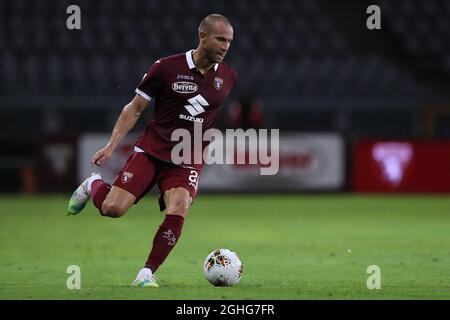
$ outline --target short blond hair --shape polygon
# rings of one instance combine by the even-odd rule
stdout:
[[[220,14],[210,14],[202,20],[200,24],[198,29],[199,33],[202,32],[209,34],[211,31],[215,23],[219,21],[223,22],[231,26],[231,24],[228,18]]]

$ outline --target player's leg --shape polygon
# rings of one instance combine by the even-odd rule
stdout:
[[[112,186],[111,190],[107,195],[103,202],[101,203],[100,210],[101,215],[106,216],[113,218],[118,218],[125,214],[128,209],[134,204],[136,200],[136,196],[126,190],[116,186]]]
[[[135,152],[128,158],[127,162],[116,178],[112,186],[104,181],[101,176],[97,174],[90,177],[76,190],[69,203],[69,214],[78,214],[92,195],[93,203],[99,210],[102,215],[116,218],[121,216],[148,191],[150,185],[154,184],[153,180],[155,171],[155,166],[152,161],[143,153]],[[82,199],[72,206],[73,199]],[[75,194],[81,190],[78,194],[83,196],[75,197]]]
[[[93,172],[88,178],[83,181],[80,185],[73,193],[69,201],[68,207],[68,211],[67,215],[75,215],[79,213],[83,210],[91,196],[91,191],[93,182],[97,180],[102,179],[102,176],[96,172]]]
[[[190,206],[192,202],[192,198],[188,190],[182,187],[178,187],[176,188],[172,188],[165,191],[163,195],[167,210],[166,215],[173,215],[180,216],[184,218],[186,217],[189,211]]]
[[[167,207],[167,212],[163,221],[156,233],[153,240],[153,246],[144,267],[140,271],[138,275],[132,284],[132,286],[141,287],[158,287],[157,280],[154,274],[159,267],[165,260],[177,242],[180,237],[185,218],[188,212],[192,199],[188,191],[181,187],[176,188],[172,188],[164,192],[163,196],[163,200]]]
[[[146,263],[145,266],[151,269],[153,274],[165,260],[177,242],[181,234],[185,218],[187,216],[192,199],[188,191],[182,187],[178,187],[176,188],[172,188],[164,192],[163,196],[167,209],[166,214],[163,221],[155,235],[153,242],[153,246]]]
[[[94,172],[90,177],[83,182],[77,189],[72,196],[69,202],[68,215],[76,215],[83,209],[91,196],[92,196],[94,205],[99,209],[101,215],[115,218],[120,217],[127,211],[136,200],[135,196],[129,192],[116,186],[113,186],[103,181],[101,176]]]
[[[152,248],[144,267],[140,272],[133,284],[135,286],[152,286],[157,287],[156,280],[153,275],[168,256],[178,241],[181,234],[184,222],[197,191],[198,171],[194,170],[177,167],[172,167],[164,174],[159,183],[159,187],[162,194],[160,198],[160,207],[162,212],[167,207],[165,218],[154,236]],[[144,275],[146,283],[142,280]]]
[[[139,152],[134,152],[130,157],[127,162],[114,181],[112,188],[103,182],[99,181],[94,181],[93,186],[93,200],[95,205],[99,210],[102,215],[114,218],[120,217],[126,213],[130,207],[146,194],[150,187],[154,184],[155,166],[152,160],[145,153]],[[98,182],[98,190],[96,188]],[[107,190],[109,187],[110,191]]]

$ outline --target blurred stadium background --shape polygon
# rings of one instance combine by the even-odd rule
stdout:
[[[278,180],[270,180],[270,191],[427,191],[450,192],[449,145],[444,141],[450,137],[450,1],[364,1],[260,0],[256,2],[247,0],[211,1],[194,0],[148,1],[79,0],[75,1],[0,1],[0,160],[1,192],[28,193],[70,191],[86,173],[82,165],[87,160],[79,154],[88,154],[101,144],[110,132],[121,109],[133,96],[135,87],[149,66],[158,58],[195,48],[197,44],[197,27],[202,18],[212,12],[222,13],[230,18],[235,28],[235,39],[226,61],[238,71],[239,82],[219,122],[219,128],[240,127],[278,128],[290,137],[282,138],[281,171]],[[368,30],[366,7],[375,3],[381,7],[382,30]],[[68,30],[66,7],[76,3],[81,9],[81,30]],[[201,191],[215,190],[230,189],[221,179],[224,171],[206,177]],[[247,191],[257,191],[260,184],[247,177],[238,183]],[[132,132],[139,134],[151,113],[152,108]],[[93,140],[91,133],[100,134],[98,145],[87,147],[82,144]],[[131,149],[124,147],[124,154]]]

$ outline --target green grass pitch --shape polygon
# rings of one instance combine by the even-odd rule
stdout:
[[[161,288],[131,288],[130,284],[145,261],[155,232],[163,217],[159,212],[155,196],[149,195],[120,219],[102,218],[90,202],[79,216],[65,216],[68,196],[21,197],[17,196],[0,196],[0,299],[268,299],[273,300],[296,299],[450,299],[450,197],[440,196],[274,195],[212,195],[200,194],[187,219],[179,243],[157,273]],[[239,254],[244,264],[244,274],[239,284],[233,287],[213,287],[204,278],[202,268],[205,257],[215,248],[231,248]],[[69,290],[66,286],[69,265],[78,265],[81,269],[81,290]],[[375,264],[381,269],[381,289],[367,289],[367,267]]]

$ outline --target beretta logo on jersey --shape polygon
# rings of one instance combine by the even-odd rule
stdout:
[[[181,82],[176,82],[172,84],[172,88],[174,92],[186,94],[187,93],[193,93],[197,91],[198,90],[198,86],[194,83],[190,82],[180,81]]]

